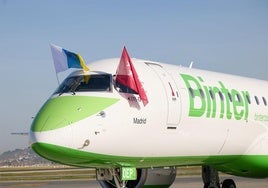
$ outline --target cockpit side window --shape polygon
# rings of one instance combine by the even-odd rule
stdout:
[[[115,82],[115,89],[119,92],[133,94],[139,94],[137,92],[126,86],[116,81]]]
[[[82,75],[70,77],[66,78],[64,81],[58,88],[55,92],[54,94],[59,94],[71,92],[73,93],[78,92],[110,92],[112,87],[111,86],[112,82],[112,78],[110,74],[99,74],[95,75]]]

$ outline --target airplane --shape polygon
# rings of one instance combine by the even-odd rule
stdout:
[[[96,169],[96,178],[102,188],[145,187],[170,187],[176,178],[176,169],[185,166],[201,166],[204,188],[235,188],[236,184],[233,179],[220,180],[218,172],[239,176],[253,178],[268,178],[268,82],[263,80],[180,66],[153,61],[128,57],[127,76],[139,75],[135,79],[140,82],[140,91],[134,90],[129,86],[119,81],[118,67],[122,60],[123,55],[119,58],[114,58],[101,60],[90,63],[90,71],[76,70],[67,77],[45,103],[35,117],[31,126],[30,133],[31,147],[39,155],[49,160],[66,165]],[[134,73],[128,71],[134,67]]]

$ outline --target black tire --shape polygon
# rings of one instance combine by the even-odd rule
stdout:
[[[224,180],[222,184],[222,188],[236,188],[235,182],[231,179],[227,179],[225,180]]]
[[[211,187],[210,184],[211,183],[206,183],[205,185],[204,183],[204,188],[216,188],[220,188],[220,185],[218,185],[215,187]]]

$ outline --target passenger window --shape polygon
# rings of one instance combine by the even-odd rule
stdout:
[[[215,97],[214,94],[210,89],[209,91],[211,99],[213,99],[214,101]]]
[[[251,104],[251,101],[249,96],[247,94],[246,96],[248,104]]]
[[[228,96],[231,103],[232,101],[232,97],[230,93],[228,91]]]
[[[222,102],[224,100],[224,96],[223,96],[222,92],[219,92],[219,95]]]
[[[199,89],[201,96],[204,100],[205,96],[205,95],[202,89]]]
[[[191,97],[194,98],[195,97],[193,89],[190,87],[189,90]]]
[[[262,97],[264,105],[267,106],[267,102],[265,98],[266,97]]]
[[[242,101],[240,95],[238,94],[236,94],[236,96],[239,102],[241,102]]]
[[[257,105],[259,105],[259,100],[257,96],[255,96],[255,100]]]

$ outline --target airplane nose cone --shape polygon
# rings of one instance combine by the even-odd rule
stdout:
[[[34,151],[43,157],[50,160],[57,162],[61,162],[67,164],[71,164],[68,162],[69,158],[74,158],[70,153],[70,149],[73,145],[72,134],[72,128],[76,122],[97,114],[104,109],[112,105],[118,101],[118,99],[110,98],[87,96],[58,96],[48,100],[42,107],[36,116],[31,126],[30,137],[31,146]],[[65,159],[59,158],[59,156],[63,156],[67,158]]]
[[[46,107],[46,110],[42,110],[34,120],[32,125],[31,127],[31,131],[36,132],[40,132],[52,130],[58,129],[71,124],[72,123],[68,117],[59,113],[60,112],[54,113],[49,110],[52,110],[52,107]]]
[[[58,156],[64,156],[67,154],[60,150],[56,151],[56,146],[72,147],[72,129],[70,125],[75,121],[72,115],[74,113],[76,105],[72,106],[69,103],[69,98],[64,97],[58,97],[56,98],[52,98],[47,101],[42,107],[39,111],[34,120],[31,126],[30,137],[30,143],[32,148],[36,153],[45,158],[52,161],[60,162]]]
[[[47,156],[48,153],[54,153],[49,151],[53,149],[46,144],[58,145],[71,146],[72,139],[72,135],[71,126],[67,126],[83,118],[84,117],[78,116],[79,112],[76,108],[82,107],[76,101],[74,97],[72,101],[70,97],[56,97],[48,100],[42,107],[37,114],[31,126],[30,137],[30,143],[33,150],[40,155],[46,158],[52,158]]]
[[[49,131],[65,127],[73,123],[81,120],[91,116],[91,115],[99,113],[102,110],[113,104],[118,101],[118,99],[98,97],[78,96],[60,96],[62,97],[57,97],[49,99],[43,106],[38,113],[32,124],[31,129],[32,132],[40,132]]]
[[[70,124],[70,118],[67,116],[71,114],[70,110],[72,109],[67,110],[69,109],[64,108],[64,101],[55,98],[47,101],[40,110],[34,120],[31,126],[31,131],[34,132],[41,132],[53,130],[66,126]],[[62,101],[63,103],[60,102]]]

